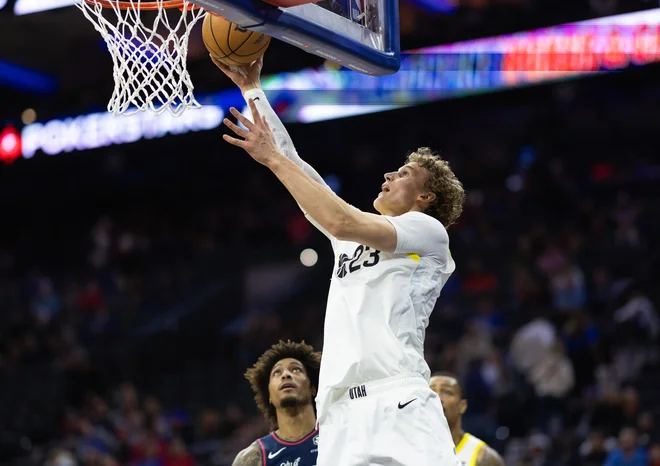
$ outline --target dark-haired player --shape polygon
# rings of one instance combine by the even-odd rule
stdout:
[[[318,433],[313,399],[317,391],[320,362],[320,356],[309,344],[280,341],[265,352],[245,374],[255,395],[256,404],[264,415],[272,430],[270,434],[257,440],[244,450],[239,453],[234,461],[232,466],[316,466],[318,450]]]
[[[438,372],[431,377],[430,384],[431,389],[438,394],[442,402],[444,412],[448,422],[456,449],[457,455],[461,461],[463,466],[504,466],[503,460],[497,452],[480,439],[464,431],[462,427],[462,416],[467,408],[467,400],[463,398],[463,391],[457,376],[448,372]]]

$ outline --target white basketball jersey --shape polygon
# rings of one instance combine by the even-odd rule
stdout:
[[[481,440],[467,433],[466,432],[456,448],[456,453],[463,466],[475,466],[478,453],[486,444]]]
[[[395,228],[397,235],[397,246],[394,253],[383,253],[353,242],[338,241],[306,214],[308,220],[331,240],[335,254],[335,264],[327,303],[318,394],[316,400],[319,421],[323,416],[332,394],[342,395],[349,387],[398,375],[420,375],[429,380],[430,372],[424,358],[424,338],[430,315],[443,286],[456,268],[449,251],[449,241],[445,226],[431,216],[418,212],[410,212],[396,217],[386,217]],[[310,178],[329,189],[322,177],[297,154],[290,136],[268,102],[262,89],[252,89],[244,94],[246,101],[252,98],[260,113],[266,117],[279,150],[300,167]]]
[[[347,388],[367,382],[399,375],[420,375],[428,381],[431,372],[424,358],[424,338],[429,319],[442,288],[456,266],[449,252],[447,231],[438,220],[419,212],[410,212],[397,217],[386,217],[397,230],[397,247],[394,253],[384,253],[354,242],[340,241],[330,236],[335,254],[335,263],[327,304],[318,396],[316,400],[319,420],[323,417],[328,404],[334,399],[333,394],[342,394]]]

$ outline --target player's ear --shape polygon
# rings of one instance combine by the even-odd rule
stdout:
[[[462,399],[459,403],[459,410],[461,415],[462,415],[466,412],[467,408],[467,401],[466,399]]]
[[[418,196],[418,200],[423,203],[427,205],[429,205],[435,202],[436,198],[437,198],[435,193],[431,192],[424,192]]]

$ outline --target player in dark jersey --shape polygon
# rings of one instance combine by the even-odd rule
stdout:
[[[257,405],[269,423],[272,430],[270,434],[257,440],[244,450],[239,453],[234,461],[232,466],[315,466],[318,452],[318,434],[314,401],[318,385],[320,361],[320,354],[315,352],[312,347],[304,343],[300,343],[280,341],[265,352],[245,374],[252,387]]]

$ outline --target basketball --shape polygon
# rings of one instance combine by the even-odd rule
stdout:
[[[264,34],[246,29],[219,16],[207,13],[203,23],[202,34],[204,43],[211,54],[220,61],[229,66],[240,66],[249,65],[264,54],[270,43],[271,37]]]

